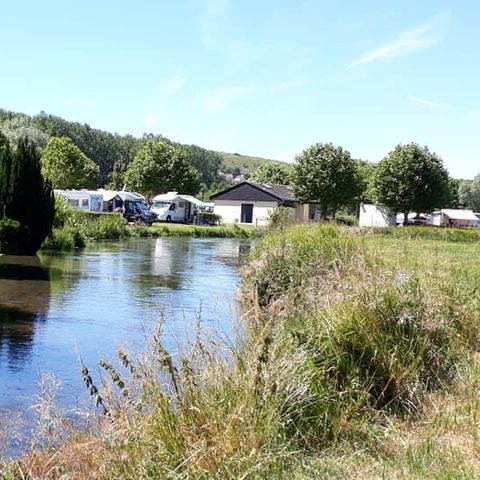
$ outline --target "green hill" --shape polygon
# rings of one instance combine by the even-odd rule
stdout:
[[[233,173],[234,169],[238,168],[242,174],[249,174],[261,165],[266,162],[277,163],[286,163],[278,160],[268,159],[260,157],[249,156],[236,153],[217,152],[223,159],[223,166],[222,170],[226,173]]]
[[[172,142],[162,135],[145,134],[141,137],[136,137],[132,135],[121,135],[93,128],[89,125],[66,120],[60,117],[42,112],[37,115],[32,116],[21,113],[8,111],[0,108],[0,132],[5,134],[13,144],[23,135],[27,135],[40,149],[44,148],[50,137],[70,137],[76,146],[99,166],[100,170],[99,187],[110,183],[116,177],[115,183],[123,184],[121,177],[139,149],[146,140],[151,139]],[[234,153],[216,152],[193,145],[182,145],[188,155],[191,162],[198,170],[202,178],[202,182],[208,187],[223,179],[221,173],[236,173],[249,174],[265,162],[283,163],[278,161]]]

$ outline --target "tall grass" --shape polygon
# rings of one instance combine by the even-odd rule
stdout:
[[[437,240],[452,242],[459,242],[463,243],[468,242],[480,242],[480,229],[464,228],[441,228],[439,227],[409,226],[407,227],[402,227],[382,228],[370,229],[378,236],[386,236],[400,239]]]
[[[410,240],[402,240],[411,249],[399,253],[398,240],[388,248],[373,235],[351,237],[338,227],[309,225],[277,230],[260,241],[245,272],[243,290],[245,319],[249,333],[232,348],[205,339],[200,333],[185,355],[173,356],[162,345],[160,332],[155,335],[145,354],[134,357],[121,350],[118,364],[101,362],[103,383],[86,368],[83,373],[88,390],[99,409],[100,419],[94,430],[75,437],[57,447],[26,456],[20,463],[7,467],[16,475],[20,470],[37,479],[48,465],[50,478],[123,478],[127,479],[188,478],[470,478],[477,474],[474,446],[465,453],[457,443],[447,448],[446,434],[454,435],[462,425],[462,438],[476,438],[480,409],[473,393],[480,384],[480,368],[475,374],[480,322],[480,267],[448,247],[442,251],[446,258],[438,257],[425,239],[422,261]],[[432,258],[436,258],[442,267],[432,275]],[[455,416],[444,413],[454,408]],[[472,252],[472,243],[464,244]]]

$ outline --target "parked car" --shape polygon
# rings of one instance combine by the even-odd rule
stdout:
[[[124,203],[124,216],[128,222],[133,222],[139,224],[152,225],[157,219],[157,215],[149,209],[145,203],[141,201],[136,201],[126,200]]]

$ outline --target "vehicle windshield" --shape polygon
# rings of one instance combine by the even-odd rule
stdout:
[[[168,207],[170,204],[170,202],[160,201],[155,201],[153,204],[153,208],[160,209]]]
[[[147,205],[145,203],[141,202],[132,202],[131,207],[133,209],[137,209],[143,211],[148,211],[149,209]]]

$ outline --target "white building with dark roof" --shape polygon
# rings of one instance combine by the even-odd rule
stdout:
[[[295,198],[291,187],[284,185],[260,183],[245,180],[210,197],[214,204],[214,213],[221,217],[224,224],[248,224],[256,226],[268,226],[270,215],[277,206],[291,207],[292,217],[299,221],[318,220],[320,212],[316,205],[304,204],[299,203]]]

